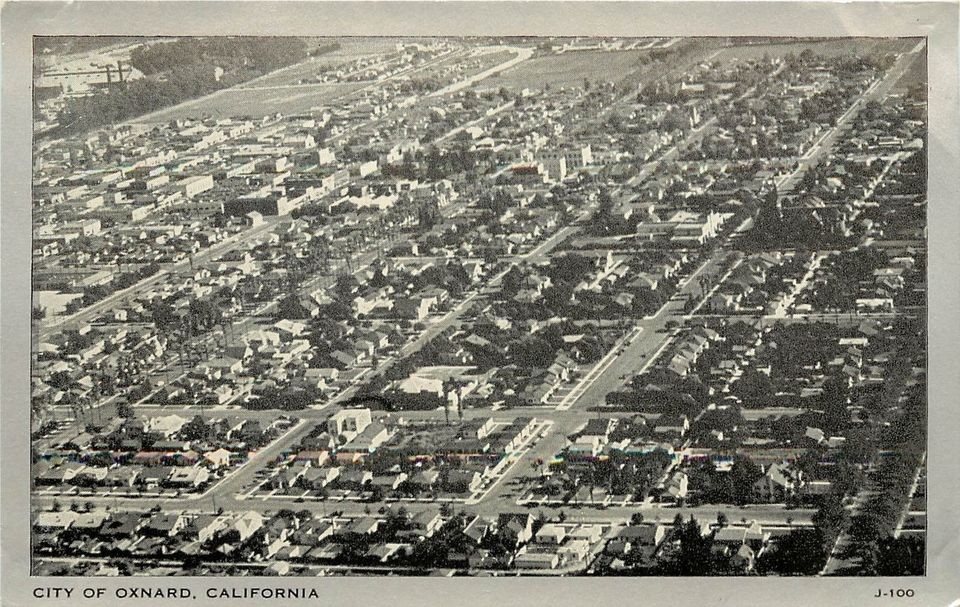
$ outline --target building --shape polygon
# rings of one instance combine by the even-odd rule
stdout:
[[[523,551],[515,557],[513,564],[518,569],[555,569],[559,563],[559,555],[555,552],[537,552]]]
[[[212,189],[214,187],[214,183],[212,175],[197,175],[182,180],[177,183],[177,187],[183,194],[187,198],[192,198],[199,194]]]
[[[327,421],[327,427],[328,431],[332,436],[349,440],[363,432],[366,427],[372,423],[372,418],[370,409],[344,409],[331,416]]]
[[[800,473],[794,474],[784,462],[777,464],[770,464],[766,469],[763,476],[755,482],[752,488],[752,496],[755,501],[765,503],[776,503],[785,501],[788,497],[793,495],[804,485]]]
[[[496,527],[498,535],[515,545],[521,545],[530,541],[533,536],[533,527],[534,519],[532,515],[528,513],[501,513],[498,518]]]
[[[653,216],[637,225],[636,234],[640,239],[655,240],[669,240],[682,243],[702,244],[718,235],[720,229],[730,214],[712,212],[701,214],[693,213],[686,211],[678,211],[666,220],[660,220]]]
[[[299,206],[299,199],[290,199],[284,192],[272,190],[262,190],[227,201],[223,205],[223,212],[228,215],[235,216],[244,216],[254,211],[259,213],[263,216],[282,216],[286,215]]]
[[[564,150],[555,150],[544,148],[537,152],[536,158],[537,162],[542,166],[549,179],[555,181],[561,181],[568,175],[568,169],[566,159],[566,154]]]

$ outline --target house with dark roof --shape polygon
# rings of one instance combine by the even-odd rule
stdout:
[[[763,476],[756,481],[752,487],[751,492],[753,498],[756,502],[767,503],[777,503],[785,501],[788,497],[794,495],[803,485],[802,473],[791,469],[787,463],[772,463],[765,468]]]
[[[533,529],[534,517],[529,513],[501,513],[497,518],[496,532],[500,537],[515,545],[521,545],[530,541],[533,536]]]

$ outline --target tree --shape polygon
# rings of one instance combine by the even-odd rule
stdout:
[[[277,314],[279,318],[291,320],[305,319],[310,317],[310,313],[302,304],[299,296],[295,293],[291,293],[285,297],[278,303]]]
[[[434,226],[440,218],[439,208],[436,200],[428,200],[421,204],[418,209],[418,222],[421,228],[425,230],[428,230]]]
[[[301,60],[308,53],[302,39],[282,37],[262,38],[194,38],[140,47],[131,52],[130,63],[145,74],[154,77],[118,82],[91,95],[69,99],[58,115],[59,126],[55,131],[55,136],[59,137],[109,124],[113,124],[138,115],[206,94]]]
[[[427,181],[437,181],[444,178],[446,175],[444,159],[439,150],[434,146],[430,146],[425,156],[426,174]]]
[[[573,296],[575,285],[567,283],[559,283],[544,290],[542,294],[545,305],[551,310],[558,314],[566,310]]]
[[[869,541],[856,544],[854,549],[855,555],[859,562],[858,569],[860,574],[871,576],[879,575],[878,569],[880,565],[880,550],[876,540]]]
[[[749,502],[752,492],[754,483],[762,477],[763,473],[758,465],[745,456],[737,455],[729,473],[733,500],[738,504],[744,504]]]
[[[211,431],[205,420],[200,415],[195,416],[180,429],[180,434],[184,441],[201,441],[206,440],[209,436]]]
[[[195,327],[200,330],[208,330],[222,320],[222,312],[218,303],[212,298],[204,298],[202,299],[191,299],[189,306],[189,311],[190,317]]]
[[[108,452],[100,452],[90,455],[86,461],[87,465],[97,467],[107,467],[111,466],[115,463],[112,455]]]
[[[776,542],[774,549],[764,552],[757,565],[758,569],[761,573],[774,573],[782,575],[816,575],[822,568],[828,556],[825,537],[819,529],[796,529]]]
[[[731,387],[731,392],[741,397],[744,401],[753,402],[758,402],[766,400],[773,396],[774,392],[773,384],[769,376],[753,368],[749,368],[735,381]]]
[[[713,537],[701,535],[699,523],[692,515],[687,522],[683,520],[679,513],[674,520],[672,535],[679,543],[679,549],[664,557],[658,565],[658,573],[663,575],[682,576],[697,576],[710,575],[718,571],[717,560],[712,551]]]
[[[812,521],[817,528],[824,532],[827,537],[835,537],[845,526],[848,519],[848,514],[842,503],[842,495],[838,494],[831,494],[826,497],[818,510],[812,517]]]
[[[916,576],[923,575],[925,571],[925,541],[920,537],[910,537],[902,536],[898,538],[890,536],[880,540],[878,547],[876,571],[877,575],[886,576]]]
[[[352,275],[344,274],[337,278],[333,291],[335,296],[338,301],[348,301],[353,294],[356,287],[356,280]]]
[[[598,196],[598,205],[597,209],[589,221],[589,228],[592,233],[599,235],[607,234],[611,231],[614,220],[613,214],[614,202],[611,195],[607,189],[602,189]]]
[[[163,301],[156,301],[151,308],[151,316],[154,323],[158,330],[165,332],[173,328],[177,324],[177,319],[173,306]]]
[[[63,391],[67,390],[73,382],[72,378],[68,372],[64,371],[59,371],[54,373],[53,373],[47,381],[48,384],[53,387]]]
[[[850,417],[847,407],[849,403],[849,385],[846,376],[838,373],[830,376],[824,383],[820,399],[821,406],[824,412],[823,429],[832,434],[840,433],[849,423]]]
[[[555,257],[552,261],[547,273],[553,282],[562,282],[576,284],[583,280],[585,276],[594,270],[594,262],[582,255],[575,253],[568,253],[561,256]]]
[[[501,284],[501,294],[505,299],[509,299],[515,296],[521,288],[524,277],[524,273],[518,266],[514,265],[503,276]]]

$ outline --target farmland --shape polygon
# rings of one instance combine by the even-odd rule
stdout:
[[[905,91],[915,86],[924,85],[927,81],[927,58],[925,53],[918,53],[904,75],[897,82],[896,88]]]
[[[727,48],[714,55],[711,60],[724,62],[732,60],[756,60],[768,56],[772,58],[781,57],[791,54],[798,55],[807,48],[818,55],[826,57],[847,56],[864,56],[874,53],[900,52],[909,50],[916,42],[906,39],[859,38],[851,38],[840,40],[821,40],[774,43],[750,44]]]
[[[484,88],[496,88],[519,89],[526,88],[539,89],[548,84],[552,87],[578,86],[582,84],[585,77],[593,80],[618,82],[639,67],[639,58],[649,52],[642,50],[629,51],[585,51],[535,57],[484,81]]]
[[[217,118],[243,116],[261,117],[265,115],[278,112],[286,114],[305,111],[314,106],[324,104],[365,86],[361,83],[332,83],[307,85],[291,88],[248,89],[238,88],[225,89],[216,93],[134,119],[134,123],[149,123],[164,122],[180,119],[210,116]]]
[[[374,38],[352,38],[332,39],[320,38],[312,41],[319,47],[334,41],[340,44],[339,49],[318,56],[281,70],[276,71],[244,84],[240,88],[255,88],[273,86],[282,86],[298,84],[299,80],[312,78],[320,71],[327,68],[351,62],[361,58],[387,54],[395,52],[398,41],[394,39]]]
[[[364,79],[341,81],[315,82],[315,76],[331,67],[353,62],[358,58],[395,56],[397,40],[387,41],[381,38],[348,38],[340,41],[341,48],[276,71],[240,85],[138,118],[133,122],[152,123],[186,118],[251,116],[258,117],[278,112],[284,114],[302,112],[333,101],[370,86],[373,81]],[[477,72],[491,59],[510,56],[508,52],[483,54],[463,67],[451,58],[460,51],[454,50],[412,68],[402,68],[404,72],[417,73],[444,78]],[[318,46],[327,43],[327,39],[315,39]],[[377,77],[376,81],[382,81],[387,77]]]
[[[779,40],[768,38],[436,38],[418,42],[273,38],[185,40],[145,53],[143,82],[112,82],[98,101],[110,112],[121,93],[151,101],[145,128],[113,128],[136,114],[127,111],[104,128],[37,145],[33,157],[33,343],[30,378],[32,571],[39,575],[280,574],[629,575],[795,575],[880,574],[883,554],[862,566],[854,561],[906,528],[911,571],[925,568],[926,254],[926,101],[918,89],[896,95],[896,83],[922,83],[924,40],[835,40],[830,58],[816,58],[821,39],[779,39],[798,59],[745,60]]]

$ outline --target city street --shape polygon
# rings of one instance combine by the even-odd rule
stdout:
[[[366,574],[447,573],[506,575],[816,575],[917,570],[926,530],[926,454],[919,455],[926,388],[927,210],[926,40],[915,38],[384,37],[329,40],[291,36],[164,39],[123,44],[115,66],[56,67],[74,43],[53,41],[36,63],[35,130],[78,132],[37,147],[33,161],[35,309],[31,387],[33,568],[78,576],[142,573],[160,565],[190,573]],[[106,124],[77,113],[99,102],[121,117]],[[849,518],[882,512],[883,528],[863,530]],[[678,517],[714,526],[663,531]],[[135,267],[161,270],[125,288]],[[878,558],[849,556],[876,544]]]

